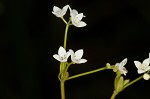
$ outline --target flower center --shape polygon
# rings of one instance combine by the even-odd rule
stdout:
[[[62,56],[61,55],[60,59],[63,60],[66,58],[66,55]]]
[[[141,64],[140,67],[140,69],[145,70],[147,66],[146,64]]]
[[[80,22],[80,21],[76,16],[74,19],[74,23],[77,24],[81,23]]]

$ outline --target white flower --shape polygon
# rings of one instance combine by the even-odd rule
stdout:
[[[67,60],[70,55],[70,53],[69,52],[65,52],[67,51],[62,47],[60,45],[59,51],[58,49],[58,54],[53,55],[53,57],[57,60],[61,62],[67,62]]]
[[[81,59],[83,55],[83,50],[82,49],[78,50],[74,53],[74,51],[70,49],[69,51],[71,55],[71,60],[75,63],[79,64],[87,62],[87,60],[85,59]]]
[[[150,75],[146,73],[143,75],[143,77],[145,80],[149,80],[150,79]]]
[[[86,17],[82,14],[84,13],[79,13],[78,15],[78,11],[74,9],[72,10],[69,6],[71,19],[73,25],[77,27],[83,27],[87,25],[85,22],[81,21],[83,17]]]
[[[127,58],[125,58],[125,59],[120,62],[121,63],[117,63],[116,62],[115,67],[113,70],[115,73],[118,69],[120,72],[120,73],[126,75],[127,71],[128,72],[126,68],[124,67],[127,62]]]
[[[138,74],[144,73],[145,72],[149,70],[150,70],[149,62],[150,63],[149,58],[148,57],[147,59],[145,59],[142,63],[138,61],[134,61],[134,63],[138,70]]]
[[[55,16],[59,17],[63,17],[66,13],[69,6],[70,5],[68,5],[64,6],[61,10],[59,7],[55,6],[53,7],[53,11],[52,12]]]

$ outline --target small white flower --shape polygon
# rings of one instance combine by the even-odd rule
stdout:
[[[58,54],[53,55],[53,57],[57,60],[61,62],[67,62],[67,60],[70,55],[70,53],[69,52],[65,52],[67,51],[62,47],[60,45],[59,51],[58,49]]]
[[[81,21],[83,17],[86,17],[82,14],[84,13],[79,13],[78,15],[78,11],[74,9],[72,10],[69,6],[71,19],[73,25],[77,27],[83,27],[87,25],[85,22]]]
[[[150,75],[146,73],[143,75],[143,79],[148,80],[150,79]]]
[[[125,58],[125,59],[120,62],[121,63],[117,63],[116,62],[115,67],[113,70],[115,73],[118,69],[120,72],[120,73],[126,75],[127,71],[128,72],[126,68],[124,67],[127,62],[127,58]]]
[[[66,13],[69,6],[70,5],[68,5],[64,6],[61,10],[59,7],[55,6],[53,7],[53,11],[52,12],[55,16],[59,17],[63,17]]]
[[[149,70],[150,70],[149,62],[150,63],[149,58],[148,57],[147,59],[145,59],[142,63],[138,61],[134,61],[134,63],[138,70],[138,74],[144,73],[145,72]]]
[[[71,55],[71,60],[75,63],[79,64],[87,62],[87,60],[85,59],[81,59],[83,55],[83,50],[82,49],[78,50],[74,53],[74,51],[70,49],[69,51]]]

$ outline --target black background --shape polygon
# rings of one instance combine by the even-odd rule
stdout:
[[[103,67],[107,62],[114,64],[121,61],[125,58],[128,58],[128,62],[126,66],[129,72],[125,78],[132,80],[139,76],[133,62],[135,60],[142,61],[147,58],[150,51],[149,43],[150,43],[149,35],[150,31],[149,27],[150,25],[150,1],[146,0],[76,0],[1,0],[0,3],[0,99],[60,99],[60,88],[57,76],[59,72],[59,62],[52,57],[53,54],[57,53],[59,47],[63,45],[63,40],[65,25],[62,20],[56,17],[51,13],[54,5],[61,8],[67,4],[69,4],[72,8],[77,9],[80,13],[83,12],[86,17],[82,19],[87,23],[87,27],[79,28],[72,26],[69,29],[67,47],[67,49],[74,49],[72,50],[84,49],[84,58],[88,60],[87,64],[73,65],[69,68],[70,75],[73,75]],[[113,91],[113,80],[116,74],[109,70],[108,70],[74,79],[66,82],[66,99],[109,99]],[[147,91],[150,87],[149,81],[141,80],[126,89],[117,96],[116,99],[129,99],[133,98],[140,99],[144,99],[149,97],[149,91]],[[68,21],[69,13],[68,11],[65,17]]]

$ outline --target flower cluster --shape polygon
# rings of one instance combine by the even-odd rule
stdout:
[[[87,62],[87,60],[86,59],[82,59],[83,53],[83,49],[77,50],[74,54],[74,52],[71,48],[67,53],[66,51],[61,45],[58,51],[58,54],[54,54],[53,57],[57,60],[61,62],[67,62],[69,56],[71,55],[71,58],[72,62],[77,63],[75,64],[79,64]]]
[[[139,74],[145,73],[144,74],[143,77],[145,80],[149,80],[150,79],[150,75],[147,73],[144,72],[146,72],[150,70],[150,65],[149,67],[150,61],[150,57],[146,59],[142,62],[142,63],[138,61],[134,61],[134,63],[137,68],[138,75]]]
[[[134,61],[134,63],[137,69],[138,74],[139,74],[145,73],[144,75],[143,76],[144,79],[146,80],[150,79],[150,75],[146,73],[144,72],[146,72],[150,70],[150,65],[149,67],[150,61],[150,57],[146,59],[142,62],[142,63],[138,61]],[[126,68],[123,66],[125,66],[127,62],[127,58],[124,59],[124,60],[119,63],[116,63],[113,69],[114,72],[117,72],[118,71],[122,74],[126,75],[127,71],[128,72]]]
[[[74,9],[70,9],[72,8],[68,5],[67,5],[62,8],[62,9],[56,6],[53,7],[53,9],[52,13],[57,17],[58,17],[62,18],[66,13],[69,7],[71,19],[72,25],[76,26],[77,27],[83,27],[87,25],[86,23],[82,21],[82,18],[86,16],[83,15],[83,13],[78,13],[78,11]]]
[[[74,9],[70,9],[72,8],[68,5],[67,5],[62,8],[62,9],[56,6],[53,7],[53,9],[52,14],[53,14],[57,17],[62,19],[65,22],[66,26],[64,38],[64,47],[60,46],[58,50],[58,54],[54,54],[53,57],[60,62],[60,72],[58,76],[59,79],[61,84],[61,93],[62,99],[65,99],[64,91],[64,82],[68,80],[82,76],[93,73],[103,70],[108,69],[112,69],[115,73],[116,71],[116,76],[114,80],[114,92],[111,97],[111,99],[114,99],[116,95],[122,91],[127,87],[139,80],[143,78],[143,79],[148,80],[150,79],[150,73],[149,75],[150,69],[150,52],[149,54],[149,58],[146,58],[142,63],[139,61],[134,61],[135,66],[137,69],[138,74],[144,74],[131,82],[130,79],[124,79],[124,76],[122,76],[122,74],[125,75],[125,77],[128,72],[128,70],[124,67],[127,63],[127,58],[123,59],[120,63],[116,63],[115,65],[111,65],[108,63],[107,62],[106,66],[98,69],[83,73],[71,76],[70,76],[68,71],[67,71],[70,65],[75,64],[79,64],[88,62],[87,61],[86,59],[82,59],[83,53],[84,53],[82,48],[74,52],[72,49],[69,49],[69,51],[66,51],[67,39],[67,35],[69,26],[72,25],[76,27],[83,27],[87,25],[86,23],[82,21],[82,18],[86,16],[82,13],[78,13],[78,11]],[[66,14],[68,9],[69,9],[70,13],[70,17],[68,22],[64,19],[64,15]],[[71,55],[71,61],[69,64],[68,59]]]

